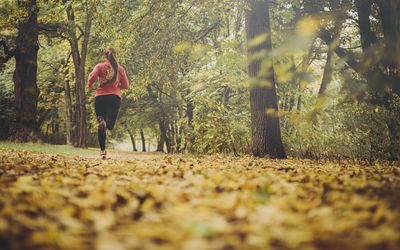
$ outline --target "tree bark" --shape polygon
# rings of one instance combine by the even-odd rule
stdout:
[[[160,140],[157,147],[157,151],[159,151],[163,150],[163,142],[161,146],[161,144],[164,139],[166,146],[168,154],[169,153],[171,153],[170,141],[168,137],[168,123],[166,120],[163,103],[162,99],[163,95],[161,91],[157,97],[157,95],[153,90],[152,86],[148,84],[147,89],[147,91],[149,96],[153,103],[159,109],[160,113],[161,114],[159,118],[160,134]],[[157,83],[153,83],[154,85]]]
[[[324,70],[323,76],[321,82],[321,83],[318,94],[321,96],[324,95],[325,92],[328,86],[332,79],[333,69],[333,60],[334,52],[331,50],[330,49],[327,53],[327,57]]]
[[[136,152],[137,150],[136,143],[132,132],[128,129],[127,130],[131,140],[132,146],[132,151]]]
[[[332,75],[333,75],[335,59],[334,56],[335,51],[334,53],[335,48],[339,46],[339,41],[340,35],[343,25],[344,20],[340,19],[337,19],[334,23],[333,34],[332,38],[333,38],[331,42],[326,44],[328,48],[326,64],[325,65],[323,76],[318,94],[320,95],[318,96],[323,96],[329,84],[332,80]],[[336,8],[341,8],[338,6],[336,6]]]
[[[164,131],[166,131],[166,135],[165,139],[166,143],[167,153],[172,153],[172,145],[170,131],[168,123],[166,123],[165,126],[166,130]]]
[[[71,32],[69,40],[74,64],[75,72],[75,112],[76,142],[75,146],[85,148],[87,135],[86,120],[85,81],[85,67],[87,51],[89,41],[91,25],[91,15],[87,5],[86,8],[86,17],[84,34],[84,38],[82,44],[81,51],[79,51],[78,39],[76,33],[76,28],[75,17],[74,12],[71,5],[69,5],[66,10],[67,12],[67,17],[71,27]]]
[[[0,71],[2,71],[4,66],[4,63],[8,62],[9,60],[15,56],[15,50],[10,50],[5,40],[4,40],[0,38],[0,47],[3,47],[3,50],[4,56],[0,56]]]
[[[75,142],[75,138],[73,128],[73,115],[72,102],[70,86],[70,81],[68,76],[69,74],[68,66],[69,56],[67,60],[63,65],[64,69],[64,100],[65,104],[66,120],[66,141],[67,145],[74,145]]]
[[[299,112],[301,111],[302,103],[302,98],[301,94],[305,88],[305,84],[304,80],[307,73],[307,71],[313,60],[313,56],[315,47],[314,46],[315,40],[311,42],[311,46],[309,48],[308,53],[304,54],[302,61],[298,68],[300,69],[295,71],[297,71],[294,78],[294,84],[297,85],[298,90],[299,94],[297,100],[297,111]]]
[[[358,65],[358,72],[362,74],[366,79],[368,84],[372,91],[377,93],[384,89],[380,87],[383,76],[380,69],[378,68],[379,60],[370,60],[376,57],[375,53],[376,53],[378,48],[375,48],[378,42],[378,40],[375,34],[371,29],[370,17],[371,13],[371,7],[373,2],[370,0],[355,0],[356,10],[357,8],[358,19],[357,19],[359,28],[360,36],[361,43],[363,52],[363,58]]]
[[[132,151],[136,152],[137,151],[136,142],[134,138],[134,134],[133,133],[129,128],[126,123],[127,122],[122,121],[124,122],[121,122],[121,123],[127,132],[131,140],[132,146]]]
[[[267,70],[267,74],[260,73],[260,69],[262,60],[267,58],[257,59],[253,58],[256,53],[268,52],[272,50],[271,31],[269,16],[269,0],[257,1],[259,0],[249,0],[250,4],[250,9],[247,14],[247,41],[250,42],[262,35],[267,35],[266,41],[248,48],[248,55],[250,62],[248,68],[249,77],[253,79],[255,83],[250,88],[251,122],[252,132],[252,151],[254,156],[261,157],[268,155],[272,158],[286,158],[286,154],[281,139],[281,134],[278,115],[276,115],[278,110],[276,90],[274,74],[274,70],[272,64]],[[268,87],[262,84],[264,82],[268,82],[272,85]]]
[[[396,0],[376,0],[379,7],[379,13],[381,20],[383,33],[384,33],[385,48],[384,59],[384,63],[386,67],[387,82],[387,86],[393,89],[396,94],[400,95],[400,2]]]
[[[301,111],[302,103],[302,96],[300,95],[298,96],[297,105],[297,111],[301,112],[299,111]]]
[[[27,18],[19,23],[18,28],[18,34],[16,40],[16,45],[15,56],[16,64],[13,79],[14,83],[15,105],[15,117],[10,132],[10,140],[29,141],[38,140],[38,130],[36,117],[37,115],[37,107],[39,94],[39,90],[37,86],[37,57],[39,48],[38,43],[38,29],[37,16],[38,8],[36,4],[36,0],[32,0],[17,4],[27,12]]]
[[[160,136],[160,140],[158,141],[157,150],[155,151],[160,152],[164,152],[164,145],[166,137],[166,129],[165,125],[163,121],[159,121]]]
[[[392,89],[395,94],[400,95],[400,2],[395,0],[376,0],[379,7],[379,13],[381,20],[382,28],[384,35],[385,51],[383,59],[383,63],[385,66],[386,85]],[[399,131],[400,125],[395,116],[391,116],[387,122],[387,125],[389,129],[390,143],[391,144],[389,148],[390,160],[399,160],[400,158],[398,143],[400,139],[400,133]],[[394,109],[391,105],[393,101],[393,93],[385,93],[384,98],[385,99],[384,103],[392,113],[398,114],[399,111]]]
[[[322,79],[318,94],[320,97],[324,95],[327,88],[329,84],[332,80],[332,78],[334,67],[334,48],[338,47],[338,42],[342,28],[342,25],[343,21],[341,20],[336,20],[334,26],[333,36],[333,40],[329,43],[327,43],[327,45],[328,49],[326,62]]]
[[[65,79],[64,85],[64,89],[66,117],[66,133],[67,133],[66,137],[66,141],[67,145],[74,145],[75,143],[75,139],[73,127],[73,120],[72,103],[69,79]]]
[[[173,122],[172,121],[169,125],[168,132],[169,130],[168,137],[169,135],[170,147],[170,152],[168,153],[172,153],[176,152],[176,137],[175,130]]]
[[[142,145],[142,152],[146,152],[145,135],[144,137],[144,134],[143,129],[141,129],[140,132],[141,139]]]
[[[292,95],[291,97],[290,95],[289,108],[288,110],[291,111],[292,111],[292,110],[295,105],[295,97]]]
[[[283,110],[287,111],[288,109],[288,102],[290,98],[291,97],[285,97],[285,102],[284,103]]]
[[[194,143],[194,138],[195,140],[193,133],[193,124],[194,106],[192,100],[190,100],[187,102],[186,111],[188,121],[187,129],[188,128],[186,135],[185,144],[185,150],[191,151],[190,150],[192,149],[190,148]]]

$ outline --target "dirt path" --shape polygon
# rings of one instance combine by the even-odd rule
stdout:
[[[166,155],[165,153],[147,152],[130,152],[115,150],[109,150],[107,154],[107,160],[114,160],[119,161],[117,160],[126,161],[142,160],[147,159],[159,159],[165,157]],[[85,158],[96,159],[100,159],[100,156],[97,154],[94,154],[90,155],[82,155],[81,157]]]
[[[14,150],[20,152],[26,152],[46,154],[52,154],[68,156],[73,157],[80,157],[90,159],[100,159],[99,150],[98,148],[91,148],[85,149],[75,148],[71,146],[65,145],[54,145],[38,143],[22,143],[0,142],[0,155],[2,150]],[[108,152],[108,157],[113,160],[121,160],[126,161],[146,159],[158,159],[163,157],[167,154],[156,152],[136,152],[117,150],[109,149]]]

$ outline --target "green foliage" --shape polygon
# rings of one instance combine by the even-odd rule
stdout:
[[[342,104],[337,107],[325,110],[314,117],[304,115],[295,119],[301,121],[291,125],[289,121],[287,125],[284,129],[284,139],[286,144],[292,155],[320,159],[333,159],[338,160],[342,159],[363,160],[367,161],[371,163],[378,159],[389,159],[399,157],[399,151],[400,141],[391,141],[388,125],[391,121],[396,124],[400,124],[400,118],[392,113],[400,108],[399,98],[396,98],[390,108],[363,103],[355,102]],[[292,119],[297,114],[292,114]],[[397,137],[400,133],[397,130]]]
[[[232,106],[224,106],[223,104],[211,99],[205,98],[204,95],[202,99],[195,103],[196,106],[194,119],[192,136],[195,138],[192,150],[196,152],[209,154],[216,153],[223,153],[234,152],[235,154],[248,152],[249,148],[249,136],[250,130],[248,125],[249,123],[249,113],[247,110],[239,111]]]
[[[8,63],[7,63],[3,69],[0,69],[0,125],[0,139],[6,139],[8,135],[9,128],[13,118],[14,100],[13,85],[11,81],[12,77],[13,66],[14,60],[12,60]]]
[[[245,48],[238,42],[233,39],[225,38],[217,49],[209,49],[197,63],[198,66],[188,73],[184,80],[190,88],[191,91],[187,98],[193,101],[194,107],[194,118],[191,130],[191,138],[195,138],[191,150],[200,153],[232,153],[237,154],[249,152],[250,138],[250,117],[247,86],[246,85],[247,74],[246,69],[247,61],[244,55]],[[193,54],[197,51],[189,50]]]

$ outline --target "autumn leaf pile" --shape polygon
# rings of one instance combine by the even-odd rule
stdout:
[[[189,156],[169,156],[153,159],[100,160],[80,157],[33,153],[0,149],[0,247],[7,249],[191,249],[400,249],[400,167],[387,165],[365,166],[331,163],[320,164],[310,161],[291,160],[277,161],[247,157],[240,158],[213,156],[196,158]]]

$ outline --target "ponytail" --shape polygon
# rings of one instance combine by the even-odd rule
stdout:
[[[115,50],[112,48],[110,48],[105,51],[105,56],[106,58],[110,63],[113,70],[113,74],[112,78],[103,83],[103,85],[107,85],[112,84],[117,80],[118,68],[118,64],[115,57]]]

